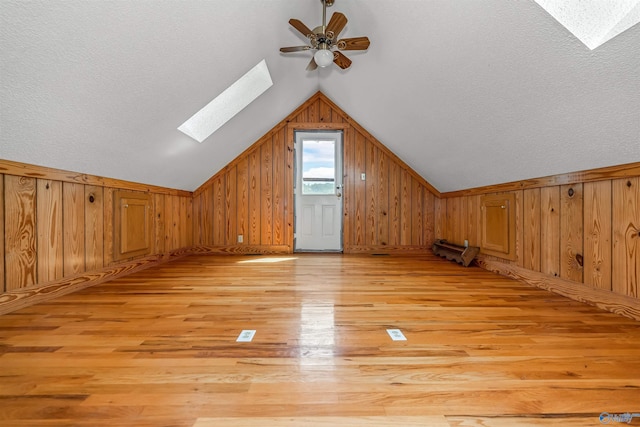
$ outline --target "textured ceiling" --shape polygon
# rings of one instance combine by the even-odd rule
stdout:
[[[328,12],[341,11],[350,19],[343,36],[369,35],[371,46],[367,53],[349,52],[354,65],[345,72],[334,67],[313,72],[304,71],[311,53],[280,55],[278,47],[304,44],[302,39],[286,22],[294,16],[313,28],[321,22],[320,0],[165,1],[42,1],[0,0],[0,158],[173,188],[194,190],[319,89],[438,189],[447,191],[636,161],[640,161],[640,24],[591,51],[532,0],[337,0]],[[176,128],[264,58],[275,84],[200,145]]]

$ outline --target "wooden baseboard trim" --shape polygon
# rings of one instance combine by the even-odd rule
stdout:
[[[476,258],[476,262],[481,268],[521,281],[530,285],[550,291],[580,302],[596,306],[604,310],[640,321],[640,300],[632,297],[621,295],[608,291],[590,287],[586,285],[551,276],[512,265],[489,259],[479,254]]]
[[[191,254],[212,254],[221,255],[225,254],[230,255],[240,255],[249,254],[253,255],[258,254],[288,254],[292,253],[292,248],[287,245],[247,245],[225,246],[212,246],[201,245],[191,248]]]
[[[191,254],[191,248],[182,248],[166,254],[155,255],[130,261],[93,271],[87,272],[37,286],[19,289],[0,294],[0,315],[6,314],[22,308],[46,301],[102,283],[166,262]]]

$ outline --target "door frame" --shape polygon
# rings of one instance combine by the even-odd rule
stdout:
[[[286,125],[286,129],[288,152],[291,167],[287,175],[289,181],[287,186],[289,194],[290,207],[287,211],[288,224],[292,224],[288,227],[288,240],[291,254],[295,251],[294,232],[295,217],[294,213],[295,209],[294,169],[296,160],[294,156],[294,152],[295,132],[309,132],[316,131],[321,132],[342,131],[342,160],[343,188],[342,197],[343,213],[341,217],[341,227],[342,233],[341,237],[342,247],[342,252],[344,252],[345,242],[345,225],[344,218],[347,207],[347,191],[345,183],[345,146],[348,140],[349,130],[352,126],[348,123],[290,123]]]

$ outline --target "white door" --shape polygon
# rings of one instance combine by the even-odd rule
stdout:
[[[295,251],[342,251],[342,214],[343,210],[342,183],[342,131],[296,131],[295,151],[296,163],[294,182],[295,190],[295,213],[294,246]]]

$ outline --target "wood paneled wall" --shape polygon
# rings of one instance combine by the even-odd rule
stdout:
[[[107,179],[0,160],[0,241],[0,291],[4,292],[39,286],[83,273],[102,269],[116,264],[113,260],[113,192],[117,189],[127,189],[152,193],[154,201],[154,226],[155,236],[153,253],[161,254],[193,245],[192,218],[192,193]]]
[[[196,244],[212,251],[235,252],[291,252],[293,248],[293,151],[294,131],[316,129],[342,130],[344,134],[344,207],[343,240],[345,253],[358,252],[424,250],[434,241],[434,208],[437,191],[321,93],[317,93],[243,153],[194,192],[194,237]],[[366,181],[360,181],[360,173],[366,173]],[[238,243],[239,234],[244,239]]]
[[[443,194],[443,198],[436,201],[436,235],[461,245],[466,238],[471,245],[479,246],[480,193],[509,192],[516,196],[516,259],[512,261],[486,256],[488,260],[518,267],[523,271],[537,272],[582,286],[576,289],[586,295],[590,289],[604,290],[625,297],[633,298],[637,302],[640,298],[640,162],[574,174],[561,175],[523,182]]]

